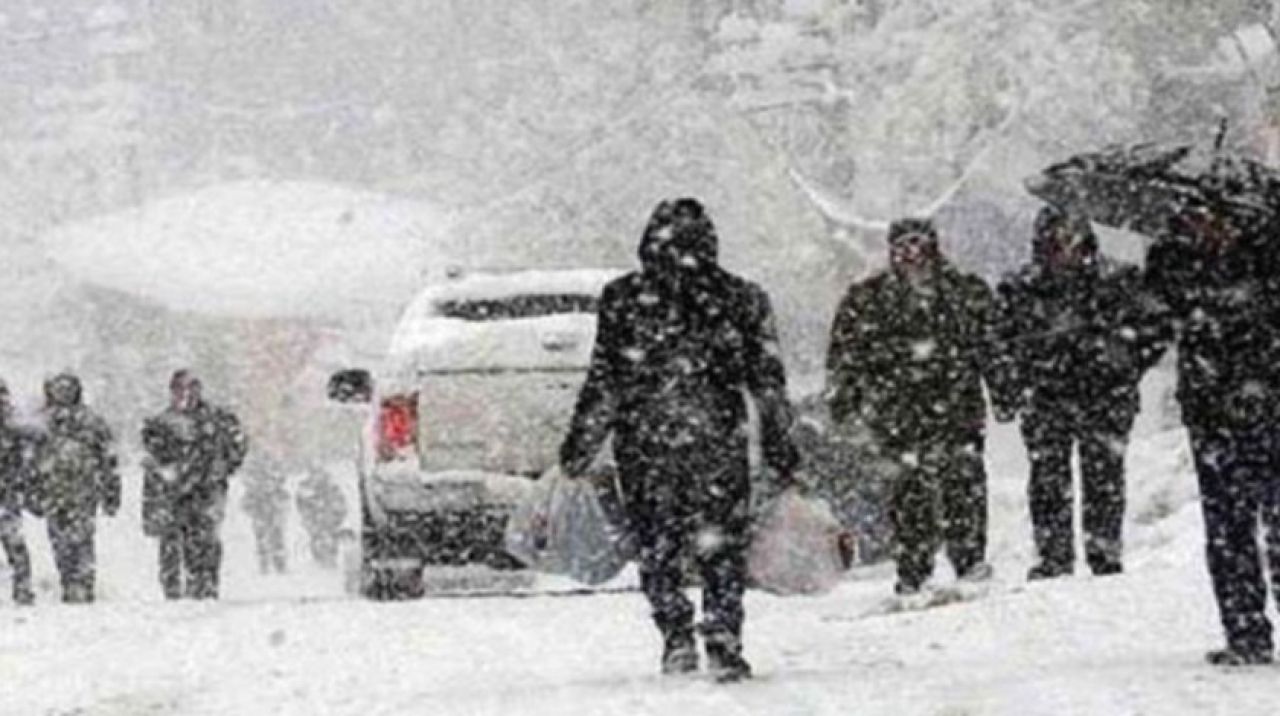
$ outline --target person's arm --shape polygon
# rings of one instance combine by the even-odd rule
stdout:
[[[568,431],[559,451],[561,470],[566,477],[576,477],[586,472],[609,436],[617,405],[617,377],[621,346],[621,321],[625,319],[621,314],[617,289],[611,284],[603,292],[597,314],[596,335],[587,376],[579,392]]]
[[[825,396],[832,421],[837,425],[860,414],[863,400],[862,375],[865,369],[860,353],[863,349],[860,331],[862,316],[863,292],[854,286],[842,299],[833,318],[826,359],[826,387]]]
[[[114,443],[114,436],[105,422],[98,418],[94,422],[95,441],[98,446],[100,461],[96,487],[105,514],[112,517],[118,512],[122,499],[122,483]]]
[[[787,484],[792,482],[800,462],[800,455],[793,441],[792,431],[794,415],[787,393],[785,371],[774,317],[767,294],[757,288],[754,292],[751,321],[752,325],[746,336],[747,385],[757,408],[760,420],[762,452],[765,464],[772,469],[780,482]]]
[[[980,311],[982,330],[980,354],[981,370],[989,392],[994,416],[1000,422],[1010,422],[1025,405],[1025,381],[1020,370],[1019,351],[1025,347],[1019,344],[1020,330],[1017,315],[1021,298],[1013,280],[1006,280],[999,284],[994,295],[983,287]]]

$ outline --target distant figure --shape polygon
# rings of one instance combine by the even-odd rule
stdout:
[[[609,283],[603,290],[598,311],[598,328],[587,380],[580,390],[569,432],[560,449],[560,464],[566,477],[581,479],[610,437],[626,498],[628,526],[638,537],[640,580],[664,643],[661,667],[663,674],[685,674],[699,669],[693,606],[684,593],[686,559],[693,561],[703,582],[701,634],[713,677],[723,683],[751,677],[742,644],[750,495],[747,405],[748,395],[758,409],[762,454],[771,478],[781,486],[792,482],[800,456],[791,439],[793,413],[787,398],[785,372],[769,297],[759,286],[723,269],[718,262],[718,234],[700,202],[684,198],[657,204],[638,246],[641,268]]]
[[[0,380],[0,543],[3,547],[12,571],[12,593],[14,604],[29,605],[34,601],[31,577],[31,563],[22,528],[22,510],[31,501],[28,496],[31,487],[26,449],[31,437],[14,426],[13,410],[7,385]]]
[[[114,516],[119,509],[121,498],[121,483],[113,447],[113,437],[105,422],[84,404],[80,379],[73,375],[64,373],[47,380],[44,386],[46,404],[42,414],[43,423],[35,454],[36,484],[61,584],[63,602],[88,603],[95,600],[96,556],[95,549],[96,515],[100,508],[107,516]]]
[[[851,286],[838,306],[833,322],[827,361],[827,401],[834,424],[866,431],[888,477],[898,579],[894,591],[901,596],[918,593],[933,573],[935,553],[942,545],[959,579],[986,580],[993,570],[985,560],[987,536],[987,477],[984,464],[984,438],[986,407],[982,387],[984,379],[1000,408],[1007,396],[998,369],[999,357],[991,332],[993,297],[982,278],[959,271],[942,255],[936,230],[930,219],[904,219],[893,222],[888,231],[889,268]]]
[[[285,486],[286,477],[282,465],[277,461],[264,455],[257,460],[250,459],[245,469],[244,480],[245,489],[240,506],[250,518],[255,538],[260,574],[281,573],[286,572],[285,527],[289,494]]]
[[[1071,574],[1075,565],[1074,506],[1071,460],[1074,449],[1079,451],[1082,522],[1086,562],[1095,576],[1122,572],[1122,531],[1125,502],[1124,457],[1129,435],[1140,406],[1138,385],[1145,372],[1162,356],[1166,345],[1165,331],[1136,267],[1112,259],[1101,253],[1089,222],[1068,216],[1054,207],[1045,207],[1036,218],[1032,261],[999,284],[997,330],[1010,362],[1010,373],[1031,471],[1028,492],[1033,532],[1039,560],[1029,571],[1028,579],[1045,579]]]
[[[339,534],[347,514],[347,504],[341,490],[332,478],[329,472],[319,465],[312,465],[306,478],[299,484],[296,495],[296,505],[304,526],[309,535],[310,550],[316,563],[327,568],[336,568],[339,548]]]
[[[160,579],[166,598],[217,599],[222,552],[219,530],[224,516],[228,482],[246,457],[247,440],[234,413],[204,401],[200,380],[184,369],[174,373],[169,383],[170,405],[163,412],[145,421],[141,437],[148,454],[144,461],[144,530],[159,538],[159,563]]]

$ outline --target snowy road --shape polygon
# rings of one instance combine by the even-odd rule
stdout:
[[[63,607],[50,592],[50,558],[33,522],[27,525],[43,587],[37,607],[19,611],[0,601],[0,714],[118,715],[153,714],[297,714],[318,715],[646,713],[975,715],[980,714],[1272,714],[1280,707],[1280,667],[1229,673],[1203,665],[1201,655],[1221,640],[1202,558],[1202,530],[1180,433],[1161,434],[1135,445],[1131,460],[1128,574],[1102,581],[1085,576],[1030,586],[1020,582],[1028,561],[1025,511],[1016,452],[998,432],[993,454],[992,553],[999,578],[986,599],[893,616],[876,613],[892,585],[884,567],[858,573],[834,593],[817,599],[780,599],[752,592],[748,597],[747,652],[759,676],[754,682],[722,688],[703,679],[673,680],[656,676],[659,646],[638,593],[535,599],[430,599],[414,603],[378,604],[342,598],[340,576],[299,567],[290,576],[264,580],[253,574],[247,525],[236,511],[227,522],[228,562],[223,603],[169,605],[159,600],[150,545],[127,520],[105,526],[102,538],[103,600],[93,607]]]
[[[1083,577],[1051,585],[1001,586],[981,601],[892,616],[869,616],[889,588],[887,574],[870,575],[820,599],[780,599],[753,594],[749,600],[748,650],[760,677],[752,683],[722,688],[704,680],[666,680],[655,675],[658,647],[638,594],[546,599],[429,600],[401,605],[339,600],[234,602],[218,604],[103,604],[90,609],[45,605],[26,612],[5,609],[0,617],[0,673],[5,674],[0,714],[473,714],[610,713],[819,714],[1267,714],[1280,702],[1280,668],[1227,674],[1201,665],[1200,652],[1219,638],[1206,585],[1192,555],[1188,559],[1177,567],[1153,563],[1123,578],[1101,581]]]

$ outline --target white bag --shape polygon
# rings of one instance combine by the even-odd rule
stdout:
[[[852,535],[843,528],[826,503],[819,498],[803,496],[792,488],[781,493],[764,511],[756,526],[748,553],[748,572],[752,586],[777,595],[809,595],[827,592],[834,588],[853,561],[852,548]]]
[[[540,479],[525,501],[519,503],[509,519],[504,539],[506,549],[514,557],[534,570],[555,574],[562,574],[589,585],[600,584],[616,576],[634,555],[634,542],[624,528],[610,517],[602,505],[598,492],[601,488],[588,478],[567,480],[554,468]]]

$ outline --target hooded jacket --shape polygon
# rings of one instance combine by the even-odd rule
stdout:
[[[986,413],[981,383],[985,377],[996,401],[1003,395],[996,377],[996,356],[990,338],[991,292],[980,278],[959,272],[941,257],[936,257],[931,276],[920,287],[889,269],[851,286],[838,306],[833,322],[827,358],[827,399],[832,418],[837,424],[860,417],[884,442],[907,445],[919,440],[982,430]]]
[[[997,290],[997,335],[1008,363],[1007,380],[1016,390],[1020,407],[1037,406],[1048,408],[1060,406],[1113,412],[1120,423],[1130,421],[1139,407],[1138,385],[1144,373],[1163,355],[1168,336],[1157,305],[1143,288],[1137,267],[1108,258],[1099,251],[1097,238],[1087,224],[1071,225],[1068,218],[1052,209],[1045,209],[1037,219],[1032,246],[1032,261],[1002,281]],[[1050,256],[1057,229],[1064,225],[1072,226],[1081,258],[1079,266],[1053,267]]]
[[[83,389],[78,377],[65,372],[50,379],[44,385],[46,404],[43,412],[44,428],[37,441],[35,463],[39,507],[45,514],[74,519],[91,518],[100,507],[111,516],[120,506],[121,488],[113,446],[114,438],[105,421],[83,404]]]
[[[731,495],[746,499],[746,393],[752,395],[760,415],[762,452],[766,465],[787,480],[799,461],[790,434],[792,419],[772,311],[766,293],[755,284],[725,271],[717,263],[718,241],[713,224],[696,200],[683,199],[659,203],[646,227],[639,246],[640,269],[608,283],[601,294],[595,343],[587,378],[579,394],[569,432],[561,448],[561,463],[567,475],[583,474],[610,435],[625,489],[677,450],[704,456],[700,473],[733,472]],[[697,484],[708,475],[682,474],[676,469],[666,479]]]

